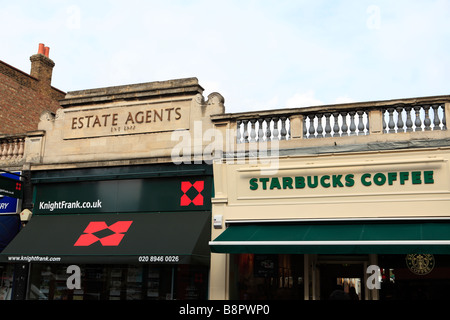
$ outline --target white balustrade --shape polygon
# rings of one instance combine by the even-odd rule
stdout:
[[[0,138],[0,160],[8,161],[9,160],[19,160],[23,158],[24,153],[24,149],[25,137],[9,137],[5,138]]]
[[[383,127],[384,133],[391,133],[412,132],[423,131],[442,130],[446,130],[445,106],[443,104],[417,105],[395,106],[383,108],[382,110],[383,116]]]

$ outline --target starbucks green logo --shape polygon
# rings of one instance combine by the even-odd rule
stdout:
[[[406,263],[410,271],[418,275],[425,275],[429,273],[433,270],[435,263],[434,256],[431,254],[409,254],[407,255],[406,256]]]

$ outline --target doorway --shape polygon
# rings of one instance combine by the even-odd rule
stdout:
[[[357,261],[334,260],[332,261],[322,261],[317,265],[319,273],[319,293],[320,300],[340,299],[344,299],[348,300],[352,299],[365,300],[365,293],[364,286],[365,276],[364,271],[367,263],[361,260]],[[339,292],[334,291],[339,289]]]

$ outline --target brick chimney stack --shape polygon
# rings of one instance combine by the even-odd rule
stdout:
[[[53,68],[55,64],[49,57],[49,49],[51,48],[45,46],[44,44],[40,43],[39,46],[38,53],[30,57],[31,63],[31,70],[30,75],[38,79],[41,84],[44,85],[51,86],[52,72]]]

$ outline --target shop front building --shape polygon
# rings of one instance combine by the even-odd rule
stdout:
[[[94,171],[86,169],[34,173],[33,181],[35,187],[34,210],[32,218],[3,253],[9,262],[30,263],[28,299],[71,300],[111,300],[115,299],[136,300],[206,299],[208,291],[209,257],[208,240],[210,236],[210,202],[212,186],[211,166],[189,166],[154,165],[147,166],[112,168]],[[71,274],[69,266],[79,268],[81,275],[79,288],[68,288],[68,280]],[[76,175],[78,181],[67,181]]]
[[[39,131],[27,142],[24,165],[30,173],[33,190],[32,211],[21,230],[0,254],[3,263],[26,268],[22,299],[41,300],[208,300],[209,292],[210,252],[208,242],[211,238],[211,198],[213,194],[212,165],[205,161],[202,153],[197,157],[193,148],[195,136],[212,127],[209,115],[223,112],[223,98],[218,94],[211,94],[205,102],[202,95],[203,89],[195,78],[69,92],[56,113],[44,112],[39,123]],[[174,150],[184,150],[181,158]],[[196,144],[203,150],[202,143]]]
[[[447,288],[450,284],[450,217],[448,208],[450,199],[449,173],[450,147],[445,121],[448,96],[400,101],[384,101],[373,103],[279,111],[253,114],[223,115],[212,117],[220,125],[235,123],[240,151],[214,163],[215,196],[212,200],[213,231],[211,243],[211,299],[284,299],[307,300],[353,299],[364,300],[419,299],[437,300],[450,298]],[[405,109],[418,110],[415,117],[417,126],[410,132],[401,127],[408,119]],[[328,121],[333,113],[335,121]],[[350,123],[355,131],[350,133]]]
[[[4,249],[17,234],[21,227],[19,215],[22,205],[22,199],[16,197],[12,197],[7,189],[0,187],[0,251],[1,253]],[[13,295],[14,269],[14,265],[4,263],[0,263],[0,300],[11,300]],[[0,174],[1,183],[7,183],[13,181],[19,181],[20,179],[21,172],[16,172],[8,173],[4,172]]]

